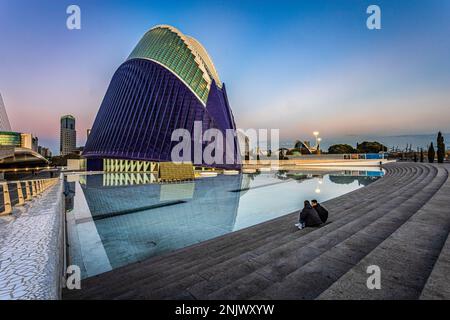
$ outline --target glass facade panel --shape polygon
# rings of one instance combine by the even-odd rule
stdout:
[[[21,147],[22,144],[21,135],[20,133],[10,132],[0,132],[0,146],[8,146]]]
[[[177,32],[167,27],[159,27],[153,29],[146,33],[128,58],[129,60],[143,58],[154,60],[162,64],[177,75],[188,84],[191,90],[200,98],[203,103],[206,103],[208,97],[210,84],[212,78],[210,70],[207,66],[207,62],[202,59],[195,50],[186,43]],[[222,86],[216,75],[216,85]],[[195,42],[197,49],[199,45],[198,42]],[[201,60],[201,66],[196,60]],[[200,72],[200,77],[197,76]]]

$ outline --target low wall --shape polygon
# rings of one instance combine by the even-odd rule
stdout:
[[[61,178],[59,183],[49,189],[37,198],[22,207],[15,208],[13,215],[2,218],[0,222],[0,299],[5,300],[16,299],[35,300],[33,299],[52,300],[61,298],[61,278],[64,260],[64,211],[63,182]]]
[[[305,158],[303,159],[281,160],[276,161],[268,160],[252,160],[244,161],[243,164],[244,168],[257,168],[263,166],[329,166],[350,167],[367,166],[379,166],[381,161],[382,165],[393,161],[385,159],[369,160],[360,159],[356,160],[350,159],[349,160],[324,158]]]

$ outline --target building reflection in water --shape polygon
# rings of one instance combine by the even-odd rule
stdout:
[[[113,269],[123,265],[219,236],[233,231],[241,194],[237,192],[229,192],[246,186],[246,181],[250,178],[242,175],[230,176],[220,176],[213,178],[202,179],[191,182],[168,184],[156,184],[156,176],[149,174],[122,174],[89,175],[80,180],[81,188],[93,219],[78,219],[76,223],[77,227],[84,223],[94,223],[106,254]],[[83,239],[79,239],[82,245]]]
[[[212,178],[204,178],[190,182],[167,184],[159,184],[155,175],[147,173],[114,173],[79,176],[75,179],[69,177],[66,186],[66,196],[69,236],[69,262],[80,265],[84,278],[157,255],[223,235],[300,209],[304,199],[314,196],[322,201],[355,189],[362,185],[366,185],[376,178],[366,177],[374,173],[347,171],[326,172],[320,171],[297,172],[279,171],[270,173],[237,175],[233,176],[222,175]],[[80,198],[75,192],[83,194]],[[330,184],[336,184],[332,189]]]

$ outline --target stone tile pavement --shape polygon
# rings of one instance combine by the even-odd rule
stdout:
[[[50,188],[37,198],[22,207],[16,207],[12,215],[5,217],[0,217],[0,300],[22,299],[26,300],[41,299],[59,299],[61,295],[60,284],[63,259],[63,214],[64,210],[63,193],[63,181]]]

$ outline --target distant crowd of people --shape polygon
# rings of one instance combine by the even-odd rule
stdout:
[[[328,216],[328,211],[320,204],[319,204],[317,200],[312,200],[311,203],[307,200],[304,203],[304,207],[300,213],[299,219],[299,223],[295,224],[300,230],[306,227],[317,227],[327,222]]]

